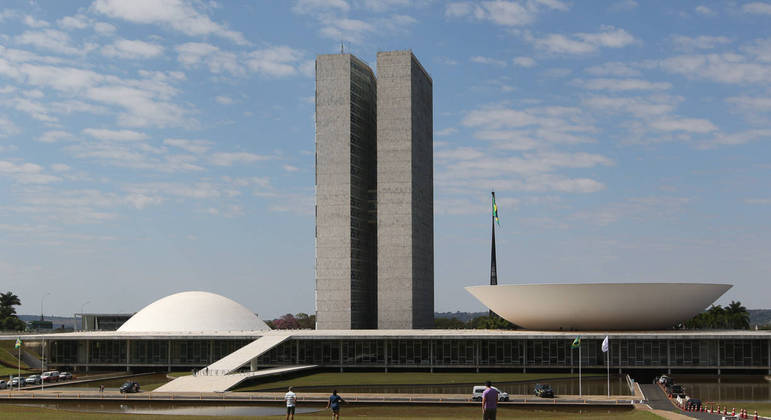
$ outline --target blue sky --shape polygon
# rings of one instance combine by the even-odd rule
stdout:
[[[314,310],[314,149],[314,55],[340,51],[340,45],[374,66],[377,50],[412,49],[434,81],[435,249],[436,310],[483,310],[462,287],[489,281],[489,190],[496,189],[502,222],[497,234],[499,283],[644,281],[725,282],[736,285],[719,303],[737,299],[751,308],[771,308],[768,282],[771,274],[771,35],[771,2],[568,1],[552,0],[453,2],[422,0],[321,0],[216,2],[212,1],[96,0],[92,1],[4,1],[0,10],[0,289],[15,291],[23,302],[20,313],[46,312],[65,315],[81,311],[129,312],[179,290],[205,290],[227,295],[266,317]]]

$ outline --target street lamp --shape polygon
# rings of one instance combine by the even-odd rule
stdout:
[[[85,301],[81,306],[81,310],[80,315],[81,313],[81,331],[86,329],[85,328],[84,313],[84,306],[90,303],[90,301]]]
[[[44,321],[43,308],[43,302],[45,297],[51,294],[51,292],[46,292],[41,298],[41,321]]]

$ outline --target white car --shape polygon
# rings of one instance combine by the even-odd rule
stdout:
[[[477,401],[482,401],[482,396],[487,386],[474,386],[472,390],[472,400]],[[509,394],[505,392],[501,391],[495,387],[490,387],[498,392],[498,401],[509,401]]]
[[[5,380],[0,380],[0,389],[6,389],[8,385]]]

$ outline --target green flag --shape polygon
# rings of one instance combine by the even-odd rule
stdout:
[[[15,349],[18,349],[22,346],[22,342],[18,336],[17,339],[15,343]]]
[[[580,346],[581,341],[580,336],[574,339],[571,345],[571,349],[579,348]]]

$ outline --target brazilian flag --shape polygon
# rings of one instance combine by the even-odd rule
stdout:
[[[498,214],[498,210],[495,198],[495,194],[496,193],[492,192],[492,202],[493,216],[496,223],[500,226],[500,223]]]
[[[22,340],[21,342],[20,337],[17,337],[17,339],[15,343],[15,349],[19,349],[22,345]]]
[[[571,349],[575,349],[580,347],[581,339],[580,337],[576,337],[573,341],[571,345]]]

